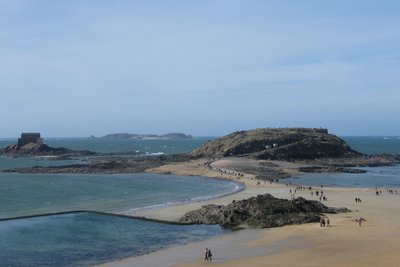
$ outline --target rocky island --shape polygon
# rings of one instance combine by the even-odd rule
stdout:
[[[18,140],[17,144],[12,144],[0,149],[0,155],[14,156],[18,157],[19,156],[63,156],[63,158],[70,156],[89,156],[97,154],[87,150],[78,151],[62,147],[56,148],[51,147],[43,143],[40,133],[22,133],[20,138]]]
[[[193,151],[192,156],[199,158],[217,158],[230,156],[249,157],[262,160],[298,160],[324,158],[356,157],[362,154],[351,149],[343,140],[336,136],[328,133],[328,129],[304,128],[266,128],[264,129],[256,129],[252,130],[235,132],[223,137],[210,142]]]
[[[298,163],[297,171],[302,172],[341,172],[358,173],[366,171],[354,169],[354,167],[364,167],[387,166],[400,163],[400,155],[386,155],[382,154],[372,155],[366,155],[354,150],[347,145],[345,141],[338,137],[329,133],[327,129],[315,128],[266,128],[243,131],[238,131],[217,139],[210,141],[191,152],[191,157],[198,158],[217,159],[229,157],[249,158],[258,161],[263,165],[262,169],[269,169],[264,166],[269,165],[271,170],[276,170],[274,162],[284,161]]]

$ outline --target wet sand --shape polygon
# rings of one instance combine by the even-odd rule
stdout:
[[[186,245],[173,247],[146,255],[108,263],[100,266],[204,266],[211,263],[203,261],[203,251],[207,246],[213,250],[213,265],[220,266],[359,266],[396,266],[400,261],[400,228],[400,195],[389,195],[384,188],[381,195],[376,196],[374,188],[323,188],[324,192],[328,199],[324,204],[328,206],[349,208],[353,212],[329,215],[330,222],[332,227],[320,227],[318,223],[288,226],[278,228],[241,230],[234,233],[204,241]],[[132,215],[164,220],[176,220],[186,212],[200,207],[208,203],[225,204],[259,194],[270,193],[276,197],[290,199],[290,190],[294,191],[295,187],[281,184],[271,184],[262,182],[258,187],[253,175],[246,174],[239,180],[246,185],[246,189],[233,195],[198,203],[194,203],[154,210],[143,211]],[[164,166],[148,171],[153,172],[169,172],[182,175],[199,175],[237,180],[237,176],[223,174],[206,168],[203,161],[193,161],[188,163]],[[214,168],[221,168],[234,170],[236,166],[253,164],[255,162],[238,160],[223,160],[213,163]],[[296,197],[301,196],[308,199],[318,200],[317,196],[311,194],[309,190],[297,190]],[[282,163],[281,167],[293,172],[293,165],[289,163]],[[367,220],[361,227],[354,220],[361,216]],[[362,199],[361,203],[354,202],[356,197]]]

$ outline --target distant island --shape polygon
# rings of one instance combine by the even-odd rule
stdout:
[[[138,140],[157,139],[192,139],[192,135],[187,135],[183,133],[169,133],[161,135],[151,134],[142,134],[122,133],[115,133],[113,134],[108,134],[104,136],[98,138],[92,135],[90,138],[93,139],[129,139]]]

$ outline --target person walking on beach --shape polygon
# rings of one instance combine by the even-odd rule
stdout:
[[[360,217],[357,219],[355,220],[357,221],[359,226],[361,227],[363,221],[366,221],[364,218]]]
[[[204,260],[206,260],[206,262],[209,258],[209,250],[207,247],[205,250],[205,256]]]
[[[209,249],[208,252],[208,258],[211,262],[212,260],[212,256],[211,249]]]

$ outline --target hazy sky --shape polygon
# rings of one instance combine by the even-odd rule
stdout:
[[[367,0],[261,1],[205,0],[196,1],[72,0],[59,1],[49,0],[0,0],[0,137],[14,137],[25,131],[39,131],[46,137],[86,136],[119,132],[152,133],[182,132],[198,136],[224,135],[233,131],[264,127],[286,127],[290,126],[323,127],[338,135],[400,135],[400,1]]]

